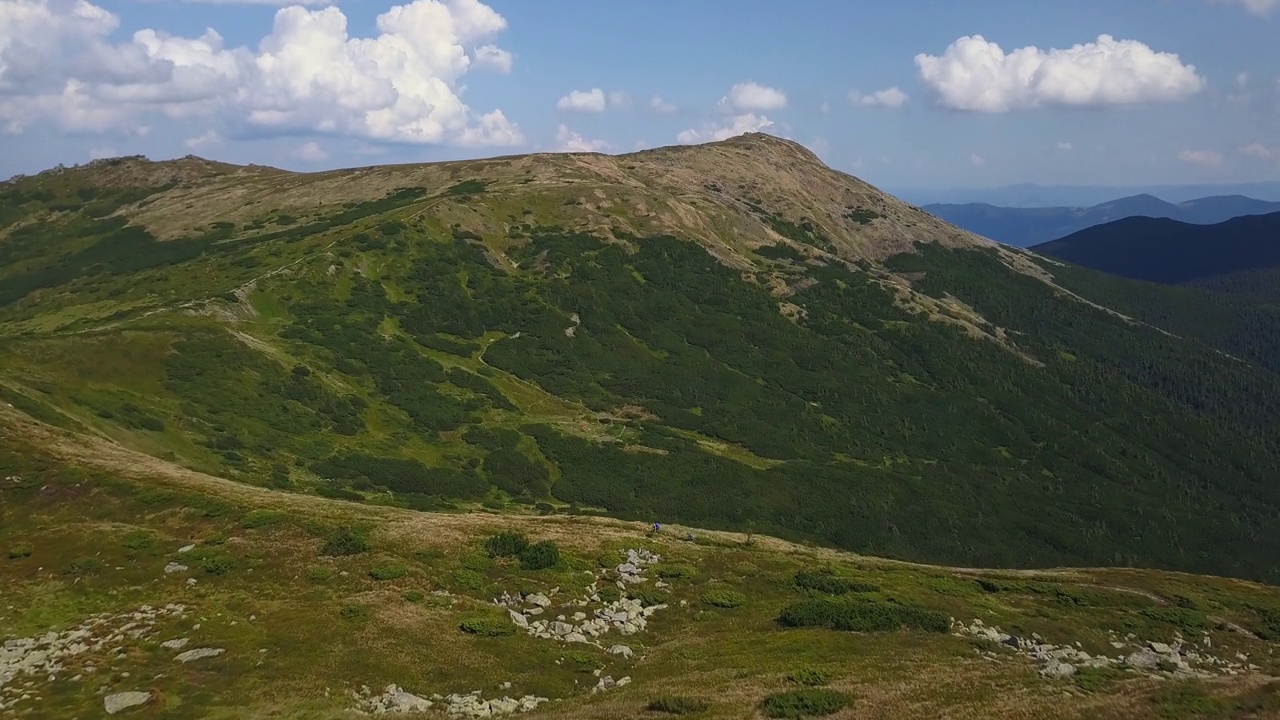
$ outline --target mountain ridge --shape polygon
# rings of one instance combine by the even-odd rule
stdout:
[[[5,187],[0,226],[0,396],[33,414],[205,472],[280,489],[415,509],[579,507],[623,517],[762,531],[886,556],[963,565],[1129,564],[1268,578],[1270,541],[1259,533],[1280,506],[1265,478],[1277,465],[1274,379],[1269,365],[1227,360],[1235,340],[1127,307],[1107,279],[958,230],[823,164],[791,142],[749,136],[726,142],[624,155],[547,155],[298,174],[239,169],[220,175],[194,159],[192,176],[166,188],[131,179],[129,161],[116,164],[108,182],[148,186],[98,188],[74,171]],[[1226,538],[1208,544],[1206,527],[1231,517]]]

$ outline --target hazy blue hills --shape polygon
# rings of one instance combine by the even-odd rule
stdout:
[[[1201,225],[1219,223],[1235,217],[1280,212],[1280,202],[1269,202],[1238,195],[1205,197],[1174,204],[1150,194],[1140,194],[1086,207],[1002,207],[982,203],[925,205],[923,209],[940,218],[970,231],[1008,245],[1027,247],[1057,239],[1091,227],[1130,217],[1167,218],[1181,222]]]

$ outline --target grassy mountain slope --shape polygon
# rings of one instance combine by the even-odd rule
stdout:
[[[547,155],[300,175],[186,159],[167,163],[123,160],[23,179],[6,187],[0,254],[1,398],[45,421],[242,483],[408,509],[574,509],[640,520],[698,524],[819,541],[870,554],[970,566],[1138,565],[1274,580],[1280,540],[1268,531],[1280,514],[1277,384],[1271,366],[1222,353],[1211,337],[1185,334],[1108,306],[1119,291],[1106,276],[1067,269],[964,233],[827,167],[798,145],[758,135],[697,147],[659,149],[625,156]]]
[[[1086,207],[999,207],[982,203],[925,205],[923,209],[951,223],[988,238],[1018,247],[1027,247],[1048,242],[1097,226],[1131,217],[1166,218],[1180,222],[1200,225],[1217,224],[1239,216],[1268,214],[1280,211],[1280,203],[1268,202],[1237,195],[1206,197],[1175,204],[1147,194],[1140,194]]]
[[[643,524],[568,515],[426,513],[269,490],[198,473],[108,442],[43,425],[10,407],[0,408],[0,638],[0,714],[21,718],[102,717],[105,699],[125,692],[142,693],[142,704],[120,712],[119,717],[317,719],[347,717],[390,683],[436,704],[425,717],[443,717],[448,695],[544,699],[527,718],[669,717],[676,713],[704,718],[789,717],[787,709],[839,708],[831,717],[956,718],[993,717],[1260,720],[1279,712],[1280,591],[1250,582],[1145,570],[1093,569],[1010,572],[913,565],[754,537],[671,526],[648,538]],[[493,600],[508,594],[548,596],[547,617],[594,613],[610,589],[656,608],[644,629],[627,636],[612,628],[593,643],[571,643],[525,634]],[[537,570],[487,552],[487,537],[513,531],[560,548],[557,562]],[[662,558],[645,569],[646,582],[613,584],[629,549],[656,552]],[[793,625],[827,616],[856,620],[855,631]],[[223,652],[184,663],[176,657],[199,648]],[[49,671],[43,649],[67,649]],[[631,682],[593,693],[604,677]],[[1080,666],[1067,677],[1050,654]],[[632,655],[606,652],[623,644]]]

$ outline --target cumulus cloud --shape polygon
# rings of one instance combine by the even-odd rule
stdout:
[[[599,113],[604,111],[606,107],[606,100],[605,93],[599,88],[593,88],[588,91],[573,90],[567,95],[560,98],[555,105],[558,110],[572,112],[584,112]]]
[[[184,146],[194,150],[210,146],[221,143],[222,139],[216,131],[209,130],[198,136],[190,138],[184,141]]]
[[[976,153],[970,153],[970,161],[972,165],[977,166],[981,166],[985,165],[987,161],[986,158]]]
[[[491,44],[475,48],[474,57],[477,66],[490,68],[505,74],[510,73],[513,65],[513,55],[508,51]]]
[[[1259,143],[1253,143],[1239,147],[1239,152],[1248,157],[1264,160],[1273,160],[1280,159],[1280,149],[1275,149]]]
[[[745,113],[727,118],[724,123],[709,123],[699,130],[691,129],[680,132],[677,136],[677,142],[683,144],[693,144],[723,140],[747,133],[761,131],[772,127],[776,124],[765,116],[752,113]]]
[[[321,161],[327,159],[329,155],[317,142],[311,141],[305,143],[301,146],[293,153],[296,158],[306,161],[311,162]]]
[[[117,16],[85,0],[6,0],[0,7],[0,122],[11,130],[51,119],[67,130],[102,132],[133,127],[146,115],[159,112],[172,118],[211,118],[236,127],[241,133],[341,135],[375,141],[506,145],[523,143],[519,129],[499,111],[477,116],[461,99],[460,79],[473,67],[510,68],[510,54],[488,42],[506,27],[506,19],[478,0],[418,0],[392,7],[376,18],[377,35],[366,38],[349,36],[346,16],[336,6],[312,10],[296,3],[276,11],[271,31],[254,49],[228,46],[212,28],[195,38],[178,37],[148,28],[135,32],[127,42],[112,43],[107,37],[120,25]]]
[[[587,139],[577,133],[572,131],[562,123],[556,133],[557,150],[561,152],[603,152],[609,148],[607,141]]]
[[[1231,4],[1241,6],[1249,12],[1258,16],[1268,16],[1271,12],[1280,7],[1280,0],[1210,0],[1218,4]]]
[[[650,99],[650,108],[656,112],[663,114],[672,114],[678,111],[678,106],[671,102],[664,100],[661,96],[655,95]]]
[[[628,93],[621,91],[614,91],[609,94],[609,103],[611,107],[618,108],[625,108],[630,107],[632,100]]]
[[[780,90],[749,81],[742,83],[735,84],[720,102],[721,107],[730,111],[748,112],[780,109],[787,106],[787,99],[785,94]]]
[[[1058,150],[1065,152],[1070,152],[1074,150],[1073,144],[1069,142],[1059,142],[1057,146]]]
[[[228,5],[236,4],[259,5],[272,5],[276,6],[293,5],[319,6],[335,4],[337,0],[180,0],[181,2],[194,3]]]
[[[994,113],[1050,106],[1098,107],[1139,103],[1180,101],[1204,89],[1207,84],[1192,65],[1184,64],[1175,53],[1157,52],[1137,40],[1117,40],[1104,33],[1093,42],[1075,45],[1068,49],[1021,48],[1006,54],[999,46],[978,35],[962,37],[949,46],[940,57],[921,53],[914,58],[922,82],[936,94],[940,105],[951,109]]]
[[[907,94],[897,87],[893,86],[864,96],[856,90],[849,92],[849,101],[856,106],[872,108],[877,107],[895,109],[903,107],[909,99]]]
[[[1204,167],[1212,167],[1220,165],[1224,159],[1221,154],[1213,151],[1203,150],[1183,150],[1178,153],[1177,158],[1181,161],[1190,164],[1198,165]]]

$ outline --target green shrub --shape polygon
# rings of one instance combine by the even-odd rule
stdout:
[[[320,551],[320,555],[331,556],[346,556],[360,554],[367,552],[369,547],[365,539],[349,528],[344,527],[339,529],[329,536]]]
[[[124,547],[130,550],[143,550],[151,547],[154,543],[155,538],[150,532],[143,530],[128,533],[123,540]]]
[[[494,637],[511,635],[515,633],[516,627],[509,619],[490,616],[479,616],[464,619],[460,625],[460,629],[466,633],[484,637]]]
[[[372,610],[368,606],[359,604],[346,604],[339,610],[339,614],[342,619],[353,622],[365,622],[372,618]]]
[[[236,564],[234,559],[220,552],[215,552],[207,555],[200,560],[200,566],[206,573],[220,576],[228,573],[235,568]]]
[[[560,557],[558,546],[550,541],[540,541],[530,545],[520,553],[520,560],[521,568],[525,570],[539,570],[553,567],[559,563]]]
[[[105,569],[104,563],[99,559],[92,557],[80,558],[72,562],[69,568],[69,573],[75,575],[84,575],[97,573]]]
[[[709,610],[700,610],[694,614],[693,620],[700,622],[714,620],[720,616],[717,612]]]
[[[748,598],[742,593],[737,591],[724,589],[712,589],[704,593],[701,597],[701,602],[706,605],[717,607],[730,609],[740,607],[746,604]]]
[[[788,681],[798,685],[813,687],[823,686],[828,684],[831,679],[830,674],[825,671],[811,667],[806,667],[798,669],[787,676]]]
[[[767,697],[762,704],[763,711],[769,718],[798,718],[830,715],[844,708],[849,700],[846,695],[823,688],[805,688],[775,694]]]
[[[670,565],[661,565],[657,568],[656,573],[660,579],[672,579],[689,580],[696,576],[696,570],[691,566],[684,564],[672,564]]]
[[[420,590],[415,589],[411,590],[405,591],[402,596],[406,601],[414,603],[422,603],[426,598],[426,594]]]
[[[1090,667],[1086,666],[1078,668],[1077,672],[1072,679],[1079,688],[1087,692],[1105,692],[1110,691],[1122,674],[1112,667]]]
[[[640,601],[642,605],[646,607],[659,605],[665,603],[668,599],[668,595],[660,590],[653,588],[634,588],[627,594],[633,599]]]
[[[531,546],[528,539],[524,534],[513,531],[504,531],[485,539],[485,550],[488,556],[492,558],[518,556]]]
[[[851,578],[838,576],[828,568],[819,570],[802,570],[796,573],[794,581],[795,585],[800,588],[830,595],[839,595],[860,592],[874,592],[880,589],[877,585]]]
[[[1189,634],[1196,634],[1207,626],[1207,619],[1204,613],[1197,610],[1178,607],[1157,607],[1140,609],[1141,615],[1157,622],[1173,625]]]
[[[690,715],[704,712],[709,708],[709,704],[704,701],[682,696],[666,696],[649,701],[646,709],[651,712],[659,712],[677,715]]]
[[[461,589],[473,591],[479,591],[484,587],[485,579],[482,575],[475,571],[464,568],[456,570],[453,574],[453,578],[456,585]]]
[[[554,513],[554,506],[547,502],[544,501],[535,502],[535,509],[537,509],[541,515],[548,515]]]
[[[581,651],[569,651],[564,654],[564,659],[574,671],[581,673],[590,673],[603,666],[598,658],[589,653]]]
[[[598,590],[597,594],[601,601],[606,604],[610,604],[618,601],[622,597],[621,592],[617,587],[611,586],[606,586]]]
[[[372,579],[379,581],[387,581],[405,577],[408,573],[408,568],[399,564],[390,564],[388,565],[374,566],[367,572]]]
[[[23,546],[16,546],[10,548],[7,552],[9,559],[16,559],[28,557],[32,554],[31,548]]]
[[[818,598],[793,603],[783,608],[777,622],[786,627],[824,627],[835,630],[865,632],[887,632],[903,627],[941,633],[949,631],[949,619],[946,613],[928,610],[920,607],[864,600]]]
[[[260,509],[248,512],[241,520],[240,526],[245,529],[252,529],[264,527],[281,523],[287,519],[287,515],[281,511],[264,510]]]
[[[307,577],[310,582],[318,584],[326,582],[332,579],[334,573],[331,568],[323,566],[316,566],[308,569]]]

